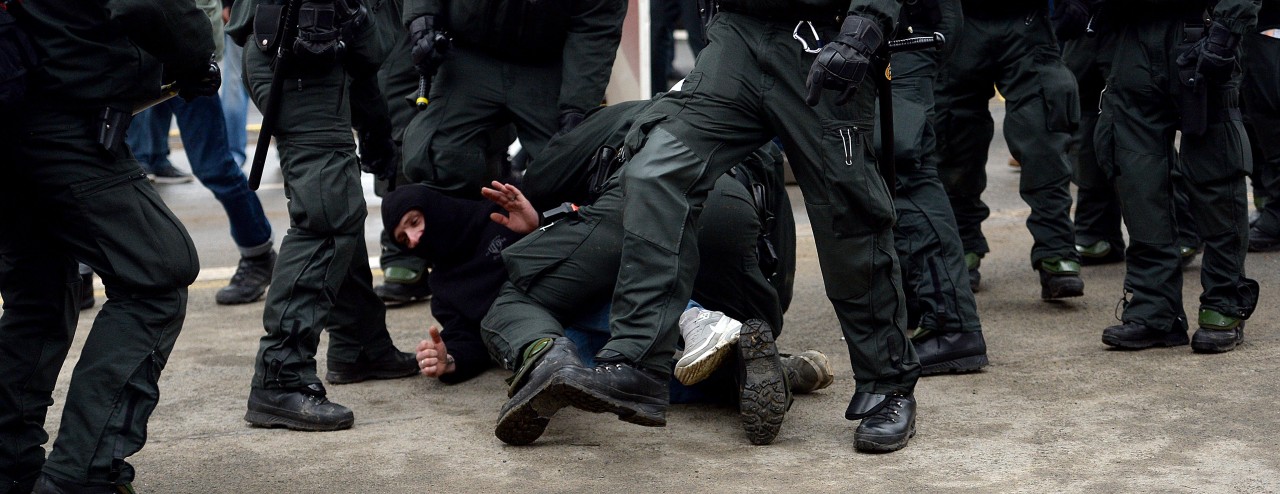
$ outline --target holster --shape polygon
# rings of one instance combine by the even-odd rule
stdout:
[[[97,141],[106,151],[113,151],[124,142],[125,135],[133,117],[132,112],[108,107],[100,111],[95,121]]]
[[[283,35],[284,5],[259,3],[256,8],[254,20],[253,39],[256,47],[266,53],[275,52]]]

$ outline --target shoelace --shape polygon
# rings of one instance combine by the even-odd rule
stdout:
[[[875,413],[872,417],[881,417],[891,422],[896,423],[899,416],[902,403],[899,399],[895,397],[889,398],[890,402],[880,410]]]

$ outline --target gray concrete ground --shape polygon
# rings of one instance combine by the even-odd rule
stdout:
[[[1280,254],[1252,254],[1247,269],[1264,286],[1260,306],[1248,326],[1246,345],[1226,355],[1196,355],[1187,347],[1136,352],[1108,352],[1100,341],[1100,329],[1113,323],[1123,275],[1122,265],[1086,268],[1086,297],[1058,303],[1040,302],[1036,276],[1027,265],[1031,239],[1022,223],[1027,211],[1016,192],[1017,172],[1006,164],[1010,154],[998,138],[988,165],[993,216],[985,228],[996,249],[983,262],[983,288],[978,297],[992,364],[981,373],[925,378],[918,384],[919,433],[905,450],[887,455],[858,455],[852,448],[854,425],[841,416],[854,387],[848,357],[823,291],[811,233],[801,215],[796,297],[779,344],[785,350],[819,349],[829,355],[836,368],[836,384],[816,394],[798,397],[774,445],[751,447],[744,437],[735,410],[712,406],[673,406],[666,428],[643,428],[570,408],[558,414],[542,439],[527,447],[507,447],[492,435],[498,409],[505,400],[505,372],[495,370],[465,384],[450,387],[422,377],[329,387],[331,399],[355,409],[356,427],[342,432],[308,433],[251,428],[242,418],[261,324],[262,302],[233,308],[214,305],[214,293],[229,277],[237,259],[221,209],[199,184],[160,187],[165,199],[189,228],[198,245],[205,274],[192,288],[186,325],[161,380],[162,396],[150,423],[148,446],[131,460],[139,472],[135,486],[143,493],[247,492],[325,493],[564,491],[728,492],[732,491],[1065,492],[1275,492],[1280,490],[1280,412],[1277,407],[1280,336],[1272,327],[1280,315],[1275,287],[1280,285]],[[410,350],[431,322],[427,304],[388,311],[388,321],[398,346]],[[280,240],[288,224],[277,169],[268,170],[261,196]],[[75,345],[63,370],[47,429],[56,431],[68,378],[97,308],[83,312]],[[1186,310],[1193,315],[1199,290],[1198,262],[1186,271]],[[377,255],[378,201],[369,193],[368,247]],[[174,161],[185,168],[180,151]]]

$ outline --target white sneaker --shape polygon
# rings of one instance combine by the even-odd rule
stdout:
[[[684,344],[684,352],[675,366],[674,375],[682,384],[691,385],[707,378],[713,371],[719,367],[729,353],[730,347],[738,341],[743,323],[728,317],[720,312],[693,307],[686,310],[680,318],[679,325]]]

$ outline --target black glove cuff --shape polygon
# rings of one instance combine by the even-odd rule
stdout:
[[[1215,22],[1211,26],[1206,37],[1206,50],[1222,58],[1229,58],[1234,56],[1234,52],[1240,41],[1240,36],[1231,32],[1225,25]]]
[[[880,48],[883,40],[883,35],[877,23],[864,17],[854,15],[850,15],[843,21],[840,33],[834,41],[851,47],[868,58]]]
[[[426,35],[425,34],[436,29],[435,15],[423,15],[416,18],[410,23],[409,28],[410,37],[411,41],[415,43]]]

